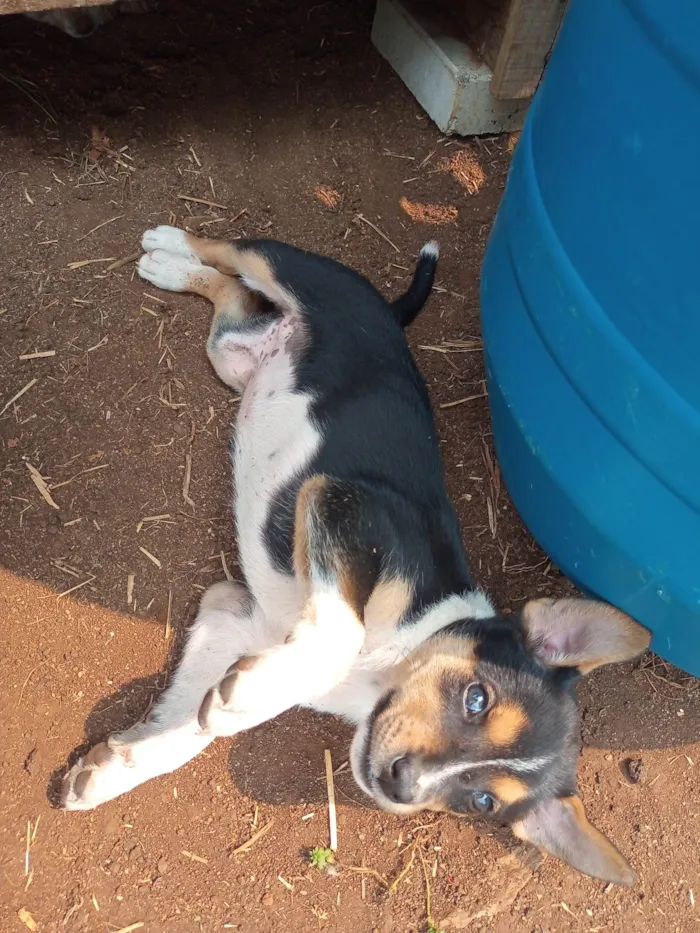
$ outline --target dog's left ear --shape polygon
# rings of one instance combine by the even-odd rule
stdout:
[[[512,825],[512,830],[516,837],[531,843],[587,875],[608,882],[628,886],[634,883],[636,876],[628,862],[609,840],[588,821],[581,800],[576,796],[567,796],[548,800],[540,804],[521,820]]]
[[[648,648],[651,638],[649,631],[621,611],[605,603],[592,600],[567,598],[558,600],[542,599],[529,601],[522,610],[522,622],[533,653],[548,666],[577,667],[584,675],[601,665],[626,660],[635,656]]]

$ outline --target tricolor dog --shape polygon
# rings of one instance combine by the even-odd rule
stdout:
[[[649,646],[649,633],[625,614],[602,603],[580,599],[533,600],[517,613],[502,616],[472,581],[455,513],[448,499],[427,390],[409,351],[403,330],[417,315],[431,291],[438,255],[436,243],[424,245],[408,293],[389,304],[368,281],[338,262],[270,240],[219,241],[197,238],[171,226],[145,232],[139,275],[160,288],[203,295],[215,305],[206,351],[219,378],[242,396],[232,446],[238,550],[245,583],[216,583],[204,594],[177,672],[146,720],[92,748],[64,778],[63,807],[72,810],[91,809],[189,761],[219,736],[233,736],[300,704],[344,717],[357,727],[351,750],[352,771],[359,786],[383,808],[404,815],[427,809],[473,814],[510,824],[515,834],[592,876],[626,885],[635,878],[626,860],[586,818],[576,785],[580,717],[575,692],[576,681],[597,666],[630,658]]]

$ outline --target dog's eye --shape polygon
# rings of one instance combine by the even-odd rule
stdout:
[[[464,707],[467,712],[471,714],[479,714],[484,712],[488,705],[488,695],[485,689],[481,684],[474,683],[468,686],[464,694]]]
[[[475,812],[482,814],[492,813],[495,808],[495,802],[493,797],[488,793],[480,791],[473,791],[471,797],[471,804]]]

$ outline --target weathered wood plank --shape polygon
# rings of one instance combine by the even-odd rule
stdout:
[[[106,0],[66,0],[0,0],[0,15],[28,12],[43,11],[49,9],[90,6],[98,5]]]
[[[557,34],[566,5],[566,0],[511,0],[502,23],[502,33],[495,61],[490,61],[501,26],[494,29],[489,36],[490,45],[484,54],[494,73],[491,88],[492,94],[499,99],[521,99],[531,97],[535,92],[540,80],[549,54]]]

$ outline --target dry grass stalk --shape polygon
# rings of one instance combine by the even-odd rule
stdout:
[[[192,456],[191,452],[188,452],[185,457],[185,472],[183,480],[183,488],[182,492],[184,501],[193,509],[196,507],[189,495],[189,491],[191,479],[192,460]]]
[[[373,877],[386,888],[389,888],[389,881],[375,869],[366,866],[364,864],[360,867],[343,865],[342,867],[346,870],[355,873],[369,875]]]
[[[19,697],[17,706],[21,705],[24,693],[28,683],[34,673],[41,667],[48,662],[49,659],[45,659],[33,667],[28,674],[22,686]],[[37,823],[38,826],[38,820]]]
[[[414,863],[416,850],[418,843],[414,843],[411,849],[411,853],[410,858],[407,864],[404,868],[389,886],[388,891],[389,894],[393,894],[402,880],[406,877],[411,870]]]
[[[195,854],[191,852],[186,850],[182,850],[181,854],[191,860],[203,864],[208,864],[208,860]]]
[[[295,891],[294,890],[294,885],[289,882],[280,875],[282,874],[278,874],[277,879],[281,883],[291,892]]]
[[[370,227],[372,229],[399,254],[400,250],[379,227],[366,218],[363,214],[360,213],[356,215],[356,219]]]
[[[137,534],[141,531],[144,525],[157,522],[164,522],[170,524],[177,524],[174,521],[170,521],[171,517],[171,513],[164,513],[158,515],[146,516],[140,519],[136,527]]]
[[[52,508],[59,510],[59,507],[53,499],[49,491],[49,487],[40,472],[31,464],[27,461],[25,463],[30,473],[31,479],[42,497]]]
[[[329,811],[330,849],[335,852],[338,848],[337,829],[337,821],[332,759],[331,753],[329,749],[324,749],[325,771]]]
[[[481,393],[479,394],[473,395],[459,399],[447,403],[443,403],[438,406],[442,409],[446,409],[454,407],[470,402],[470,401],[486,397],[486,393]]]
[[[20,361],[25,361],[52,357],[56,355],[56,350],[48,350],[46,351],[39,351],[31,353],[20,355],[19,358]]]
[[[115,933],[132,933],[136,930],[144,927],[144,922],[141,921],[134,923],[113,932]]]
[[[114,271],[126,265],[139,259],[142,254],[140,250],[129,255],[110,264],[104,271],[109,272]]]
[[[125,216],[123,213],[101,223],[90,230],[85,234],[78,238],[77,239],[77,243],[85,239],[95,232],[103,227],[108,225]]]
[[[145,548],[143,546],[139,546],[139,550],[159,569],[163,568],[162,567],[162,562],[154,555]]]
[[[233,578],[227,565],[224,551],[222,550],[220,553],[222,568],[225,576],[228,582],[233,582]]]
[[[56,598],[60,599],[78,590],[91,583],[96,579],[96,575],[91,575],[88,579],[74,586],[69,589],[58,594]]]
[[[172,621],[172,602],[173,596],[172,589],[169,589],[167,611],[165,627],[165,639],[167,642],[170,638],[172,630],[171,619]]]
[[[239,846],[233,849],[232,854],[235,855],[243,853],[249,849],[270,830],[274,822],[274,817],[260,829],[253,833],[248,840]]]
[[[105,262],[110,263],[115,261],[117,257],[109,257],[105,258],[99,258],[82,260],[70,263],[66,267],[67,269],[74,270],[85,267],[92,264],[96,264]]]
[[[177,195],[177,198],[186,202],[199,204],[223,210],[228,210],[227,206],[205,199],[181,195]]]
[[[68,485],[81,476],[94,472],[102,470],[109,467],[109,464],[101,464],[83,470],[76,474],[68,480],[53,484],[48,487],[52,490]]]
[[[135,574],[128,574],[127,579],[127,605],[131,605],[133,601],[133,595],[135,579]]]
[[[38,382],[38,378],[33,378],[6,403],[0,412],[0,417],[9,409],[12,404],[18,400]]]
[[[34,933],[38,930],[38,926],[31,913],[25,908],[23,907],[18,910],[18,917],[20,921],[24,923],[27,928]]]
[[[418,852],[420,859],[425,882],[426,894],[426,918],[427,924],[430,929],[437,929],[437,925],[433,919],[431,908],[431,888],[424,856],[422,850],[418,847]],[[437,865],[437,859],[435,864]]]

